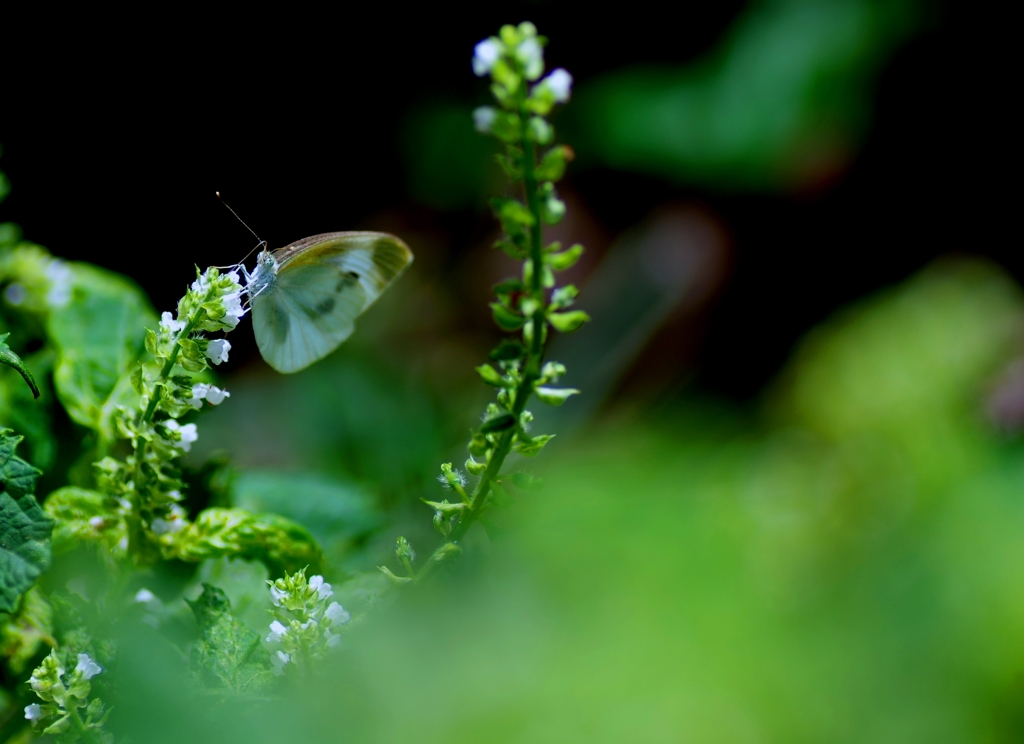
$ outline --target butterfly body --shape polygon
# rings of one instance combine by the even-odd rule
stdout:
[[[337,232],[309,237],[272,252],[261,251],[253,274],[246,273],[246,288],[252,309],[255,336],[262,356],[277,371],[287,373],[295,372],[326,356],[351,335],[355,321],[405,269],[412,260],[412,253],[401,240],[391,234],[371,232]]]

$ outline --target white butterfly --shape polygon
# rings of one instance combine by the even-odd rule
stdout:
[[[390,234],[373,232],[335,232],[308,237],[272,252],[264,250],[259,253],[256,267],[251,275],[241,266],[252,311],[255,337],[262,356],[275,370],[286,374],[301,370],[329,354],[352,334],[355,321],[405,269],[412,261],[412,253],[400,239]]]

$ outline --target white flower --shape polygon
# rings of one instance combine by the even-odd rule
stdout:
[[[142,588],[135,594],[134,601],[138,603],[148,603],[152,601],[157,597],[148,589]]]
[[[320,575],[315,575],[309,579],[309,586],[317,591],[320,600],[324,600],[334,595],[330,583],[325,583],[323,577]]]
[[[150,527],[153,533],[157,535],[163,535],[171,532],[171,524],[167,521],[161,518],[156,518],[151,523]]]
[[[288,596],[288,592],[277,588],[274,584],[270,586],[270,591],[272,598],[273,604],[276,606],[280,606],[281,600]]]
[[[338,602],[332,602],[325,612],[326,617],[330,620],[333,625],[341,625],[349,622],[351,616]]]
[[[538,78],[543,71],[543,50],[536,38],[531,36],[523,40],[516,48],[516,56],[523,63],[527,79],[534,80]]]
[[[164,427],[170,431],[178,434],[177,440],[169,440],[185,452],[190,452],[191,444],[198,439],[197,428],[195,424],[187,424],[183,426],[173,419],[170,419],[164,422]]]
[[[315,620],[310,619],[300,625],[301,629],[306,630],[312,627],[315,627],[319,624]]]
[[[105,518],[98,516],[94,516],[88,520],[91,527],[95,529],[100,529],[104,526],[105,522]]]
[[[291,658],[290,655],[282,651],[278,651],[272,655],[270,660],[273,668],[272,670],[274,674],[279,675],[283,674],[283,667],[290,662]]]
[[[102,669],[96,662],[92,660],[88,654],[82,653],[78,655],[78,663],[75,669],[76,672],[79,672],[84,679],[88,680],[100,673]]]
[[[334,634],[328,636],[327,643],[328,647],[335,648],[341,645],[342,640],[340,635],[332,635]]]
[[[266,641],[269,643],[275,643],[280,642],[281,638],[287,634],[288,630],[282,623],[275,619],[270,625],[271,633],[267,636]]]
[[[501,53],[501,45],[494,39],[489,38],[482,41],[477,44],[474,49],[474,55],[472,61],[473,70],[476,75],[481,77],[487,74],[492,70],[499,58]]]
[[[192,406],[197,409],[201,408],[203,399],[208,401],[213,405],[219,405],[225,398],[230,397],[230,393],[215,386],[204,383],[198,383],[192,386],[191,397],[188,402]]]
[[[227,361],[231,345],[229,341],[222,339],[214,339],[209,342],[205,353],[208,358],[216,365]]]
[[[166,311],[161,314],[160,328],[171,333],[176,333],[180,331],[185,327],[185,323],[182,321],[174,319],[172,313]]]
[[[30,721],[34,721],[39,720],[44,716],[40,705],[36,704],[30,704],[25,707],[25,718]]]
[[[557,68],[541,81],[539,85],[546,86],[552,93],[556,102],[561,103],[566,103],[570,98],[573,79],[571,74],[563,68]]]
[[[224,296],[223,301],[225,306],[226,314],[221,321],[231,329],[236,327],[240,319],[244,316],[246,311],[242,305],[241,296],[241,291]]]
[[[67,305],[71,298],[73,276],[71,270],[65,262],[55,259],[49,263],[45,272],[50,284],[46,299],[50,307],[59,308]]]
[[[473,112],[473,116],[474,126],[477,131],[485,134],[490,132],[497,113],[495,108],[488,106],[483,106],[476,108]]]

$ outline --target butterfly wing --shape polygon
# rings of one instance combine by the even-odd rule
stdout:
[[[397,277],[411,261],[412,253],[398,238],[380,233],[333,233],[308,238],[281,249],[273,255],[278,261],[278,272],[274,281],[252,299],[253,321],[257,343],[265,360],[278,372],[289,373],[302,369],[329,354],[352,334],[355,320]]]

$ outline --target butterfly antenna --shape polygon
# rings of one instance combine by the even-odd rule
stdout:
[[[267,242],[261,239],[241,218],[223,199],[219,191],[215,192],[215,194],[225,208],[227,208],[238,221],[257,239],[258,243],[239,263],[233,266],[242,265],[252,253],[259,249],[267,247]],[[218,267],[221,268],[235,268],[233,267]]]

